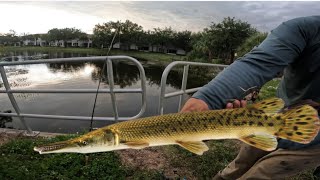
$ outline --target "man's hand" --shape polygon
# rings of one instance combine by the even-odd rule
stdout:
[[[194,98],[190,98],[185,104],[181,110],[180,112],[189,112],[200,111],[204,111],[209,110],[209,108],[207,104],[202,100]]]
[[[209,110],[209,108],[207,104],[202,100],[194,98],[190,98],[185,104],[181,110],[180,112],[190,112],[201,111],[205,111]],[[236,100],[232,103],[227,103],[226,105],[226,109],[228,109],[244,107],[248,104],[247,103],[245,100],[238,101],[240,100]]]
[[[245,100],[240,100],[242,101],[236,100],[232,103],[227,103],[226,108],[227,109],[238,108],[242,108],[246,106],[247,105],[247,101]]]

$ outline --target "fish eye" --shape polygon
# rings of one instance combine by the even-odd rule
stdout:
[[[81,141],[77,143],[79,146],[84,146],[88,145],[88,142],[86,141]]]

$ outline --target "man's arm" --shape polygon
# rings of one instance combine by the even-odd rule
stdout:
[[[311,36],[308,30],[309,23],[305,21],[305,18],[297,18],[283,23],[273,30],[261,44],[243,57],[236,61],[228,67],[209,83],[196,92],[191,100],[186,103],[186,106],[190,106],[190,101],[195,101],[194,98],[199,100],[208,106],[208,109],[220,109],[225,107],[227,99],[239,99],[243,92],[244,91],[240,88],[247,89],[254,86],[260,87],[273,78],[289,64],[298,59],[300,55],[306,46],[308,39]],[[201,108],[205,108],[203,105]]]

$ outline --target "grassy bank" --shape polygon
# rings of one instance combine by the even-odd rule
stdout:
[[[51,139],[43,139],[39,138],[35,139],[25,138],[14,140],[1,146],[0,151],[1,156],[0,159],[0,179],[76,179],[124,179],[130,177],[149,177],[152,179],[159,179],[160,174],[156,172],[146,171],[140,171],[138,172],[131,168],[123,166],[120,161],[118,155],[113,152],[101,153],[97,153],[88,155],[78,154],[59,154],[41,155],[33,151],[33,147],[40,144],[59,141],[68,139],[75,136],[59,136]]]
[[[223,141],[207,142],[210,150],[202,156],[195,155],[177,146],[169,146],[149,148],[145,150],[129,150],[113,152],[95,153],[86,155],[80,154],[53,154],[41,155],[33,151],[33,147],[40,144],[55,142],[71,138],[76,136],[70,135],[68,136],[59,136],[50,139],[36,138],[22,138],[13,140],[5,144],[0,147],[0,179],[98,179],[151,179],[180,178],[195,179],[212,177],[218,171],[226,166],[236,155],[238,145],[233,141]]]
[[[53,52],[78,53],[81,54],[86,54],[98,56],[103,56],[107,55],[108,49],[83,48],[73,48],[51,47],[9,47],[3,46],[5,47],[0,47],[0,51],[1,53],[12,52],[30,51],[46,53]],[[186,57],[185,56],[181,56],[168,54],[149,52],[135,51],[129,51],[117,50],[113,49],[110,51],[110,55],[124,55],[131,56],[140,60],[156,61],[163,62],[169,62],[178,60],[182,60]]]

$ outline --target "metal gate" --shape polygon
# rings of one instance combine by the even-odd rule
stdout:
[[[190,89],[186,89],[188,74],[190,65],[191,66],[198,66],[217,67],[221,67],[225,68],[229,65],[214,64],[204,63],[193,62],[181,61],[176,61],[171,63],[165,68],[165,69],[162,75],[161,82],[161,89],[160,93],[158,110],[158,114],[162,115],[163,114],[164,106],[164,100],[168,98],[176,96],[180,96],[179,102],[178,111],[180,111],[182,107],[180,106],[184,103],[183,101],[184,97],[186,94],[195,92],[201,88],[201,87],[194,88]],[[167,78],[169,73],[175,66],[179,66],[179,65],[184,67],[183,71],[183,75],[181,87],[181,90],[179,91],[168,93],[164,92],[166,91],[166,86]]]

